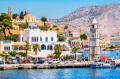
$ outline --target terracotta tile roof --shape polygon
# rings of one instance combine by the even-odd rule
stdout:
[[[9,29],[11,30],[6,30],[6,35],[10,35],[9,32],[9,31],[13,34],[21,34],[21,30],[17,30]],[[22,33],[23,34],[24,34],[23,30]]]

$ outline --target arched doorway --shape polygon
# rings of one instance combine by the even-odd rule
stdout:
[[[46,50],[46,45],[42,44],[44,45],[41,45],[41,50]]]
[[[48,45],[47,48],[47,50],[53,50],[53,49],[52,45]]]
[[[65,50],[66,52],[67,47],[64,43],[62,46],[64,52]]]

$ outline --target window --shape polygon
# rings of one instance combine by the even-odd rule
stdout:
[[[23,42],[23,38],[22,36],[22,40]]]
[[[48,37],[46,37],[45,40],[45,42],[48,42]]]
[[[38,36],[37,38],[37,43],[38,41]]]
[[[4,47],[5,52],[6,51],[9,51],[10,49],[10,47]]]
[[[35,38],[35,43],[37,41],[36,38],[37,37],[33,37]]]
[[[51,37],[51,41],[53,41],[53,37]]]
[[[42,37],[40,37],[40,41],[42,41]]]
[[[34,42],[34,37],[32,37],[32,42]]]

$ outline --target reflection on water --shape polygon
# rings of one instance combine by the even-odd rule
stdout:
[[[120,76],[119,71],[120,73],[120,68],[112,69],[99,69],[83,68],[77,68],[71,69],[73,68],[69,68],[67,69],[46,69],[30,70],[8,70],[0,71],[0,79],[119,79]]]

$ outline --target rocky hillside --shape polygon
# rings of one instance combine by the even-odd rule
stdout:
[[[82,7],[80,8],[70,14],[58,19],[53,19],[49,20],[50,23],[60,25],[62,26],[67,25],[69,26],[69,29],[73,29],[80,30],[81,28],[82,32],[90,33],[89,32],[89,30],[92,19],[95,18],[97,19],[99,26],[101,35],[105,35],[109,36],[113,33],[116,33],[120,31],[120,4],[114,3],[109,3],[111,4],[99,5],[92,6]]]

